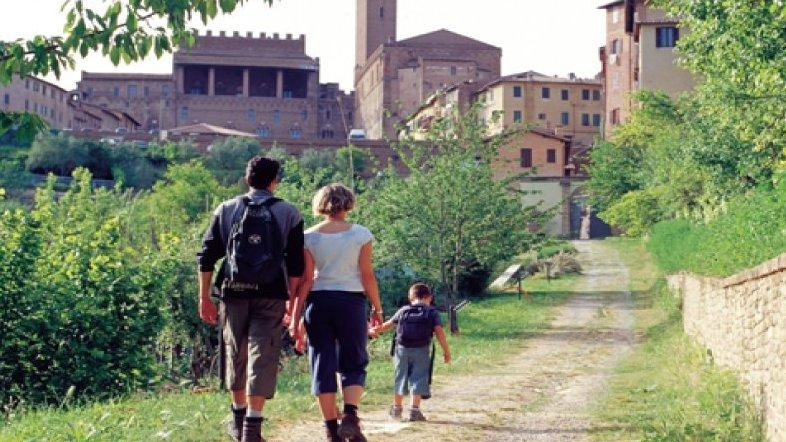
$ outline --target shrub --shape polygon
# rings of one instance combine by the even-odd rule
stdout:
[[[0,305],[0,318],[12,338],[0,341],[0,401],[6,404],[10,402],[57,403],[68,390],[78,396],[102,397],[143,387],[156,371],[152,350],[154,341],[163,324],[161,292],[170,288],[160,284],[161,276],[170,270],[143,248],[131,249],[125,242],[122,234],[125,228],[120,215],[127,202],[125,196],[112,191],[91,189],[89,172],[76,171],[71,189],[55,200],[53,178],[38,192],[32,213],[6,212],[0,220],[0,286],[5,300]]]
[[[676,220],[661,222],[654,226],[649,247],[660,267],[667,272],[686,270],[707,275],[727,276],[749,267],[753,267],[786,251],[786,218],[783,211],[786,206],[786,183],[781,182],[779,187],[770,189],[760,189],[738,197],[729,202],[726,211],[705,224],[690,222],[686,220]]]
[[[659,188],[651,188],[651,189],[631,191],[622,196],[620,199],[598,216],[611,225],[618,227],[624,230],[627,236],[640,236],[648,232],[651,226],[664,218],[666,214],[661,206],[658,194]]]

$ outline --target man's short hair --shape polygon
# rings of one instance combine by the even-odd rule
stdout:
[[[333,183],[322,187],[316,193],[312,201],[312,207],[314,215],[335,215],[342,212],[346,212],[353,209],[355,201],[355,197],[353,191],[342,184],[338,183]]]
[[[433,296],[429,286],[424,283],[415,283],[410,287],[409,292],[409,296],[418,299],[422,299]]]
[[[281,167],[279,161],[274,159],[260,156],[254,156],[247,164],[245,177],[249,186],[256,189],[267,189],[270,185],[278,176]]]

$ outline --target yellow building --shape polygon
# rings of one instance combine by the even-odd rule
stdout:
[[[518,127],[537,127],[551,131],[557,135],[572,139],[576,145],[591,146],[598,135],[602,124],[603,105],[600,81],[595,79],[583,79],[571,74],[568,78],[544,75],[533,71],[521,73],[502,77],[488,84],[478,92],[478,99],[483,105],[483,117],[489,124],[490,133],[498,133],[505,129]]]
[[[618,0],[599,6],[607,11],[606,20],[606,45],[600,48],[599,54],[602,66],[601,76],[605,98],[605,119],[604,134],[609,135],[615,126],[628,120],[632,104],[631,92],[644,89],[664,91],[670,96],[675,98],[684,92],[692,90],[696,82],[694,76],[684,69],[677,65],[676,44],[685,29],[680,27],[678,19],[669,16],[663,11],[651,7],[649,0]]]

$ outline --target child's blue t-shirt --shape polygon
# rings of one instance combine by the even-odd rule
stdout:
[[[416,303],[403,307],[397,311],[391,319],[392,322],[396,324],[396,344],[403,347],[412,348],[428,346],[433,336],[434,328],[442,325],[441,319],[438,311],[433,307],[429,305]]]

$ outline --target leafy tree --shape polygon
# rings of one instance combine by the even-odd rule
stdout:
[[[782,146],[786,143],[786,126],[781,123],[786,110],[786,96],[782,92],[786,87],[786,6],[780,0],[765,0],[754,2],[743,0],[670,0],[662,1],[658,5],[668,8],[682,20],[683,27],[690,30],[682,34],[678,45],[683,65],[699,75],[703,79],[697,90],[697,107],[693,110],[698,117],[707,119],[719,128],[725,128],[725,134],[739,140],[757,155],[758,168],[746,172],[753,179],[767,178],[774,163],[783,158]]]
[[[235,184],[241,182],[245,169],[247,163],[250,158],[261,153],[261,146],[255,138],[228,137],[214,143],[209,147],[208,152],[204,159],[205,166],[214,173],[217,179],[224,184]]]
[[[378,189],[367,193],[368,207],[358,215],[367,222],[378,239],[376,248],[380,267],[405,267],[417,274],[436,282],[454,298],[459,292],[462,275],[479,265],[490,269],[532,245],[538,237],[527,228],[531,223],[541,221],[530,208],[523,207],[519,196],[511,188],[508,181],[496,181],[492,178],[491,161],[497,154],[502,136],[487,137],[485,128],[473,110],[466,115],[443,119],[433,124],[423,142],[405,138],[397,147],[397,151],[409,170],[409,177],[400,177],[390,169],[381,179],[385,181]]]

